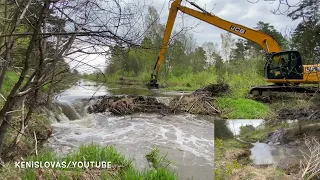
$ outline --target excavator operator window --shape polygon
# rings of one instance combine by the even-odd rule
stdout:
[[[301,79],[302,77],[302,62],[301,57],[299,53],[295,51],[285,51],[287,52],[282,52],[274,54],[269,65],[269,68],[268,77],[272,79]]]
[[[289,58],[289,54],[285,53],[278,53],[280,54],[275,54],[270,62],[269,66],[269,70],[268,74],[269,78],[274,79],[282,79],[284,78],[286,74],[285,72],[288,66]]]
[[[289,70],[289,77],[292,79],[303,79],[303,71],[302,60],[299,52],[295,51],[290,51],[290,55]]]

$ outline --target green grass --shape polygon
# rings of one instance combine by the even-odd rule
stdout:
[[[155,169],[163,168],[167,168],[169,166],[170,162],[171,161],[167,160],[167,153],[165,156],[161,157],[160,158],[159,152],[160,154],[160,150],[157,148],[154,149],[148,154],[146,156],[148,162],[152,163],[152,167]]]
[[[221,110],[222,108],[223,116],[224,118],[233,119],[250,119],[265,118],[269,116],[270,112],[270,110],[268,106],[264,104],[250,99],[240,98],[220,97],[218,97],[218,106]]]
[[[1,93],[4,97],[7,97],[14,85],[18,80],[20,76],[21,75],[14,73],[16,72],[9,71],[7,72],[6,73],[5,78],[2,86]]]
[[[165,86],[167,90],[171,90],[188,91],[192,91],[217,82],[217,78],[216,74],[212,71],[201,71],[203,72],[195,73],[187,73],[180,76],[170,76],[166,79],[160,79],[159,83]]]
[[[239,149],[247,149],[252,147],[252,145],[243,143],[234,139],[229,139],[223,140],[216,138],[215,141],[215,148],[214,152],[215,156],[215,164],[214,175],[214,179],[221,180],[231,179],[230,178],[233,170],[241,168],[243,166],[236,160],[229,160],[225,158],[225,154],[227,151],[231,151]]]
[[[233,138],[231,139],[222,140],[217,138],[215,140],[215,150],[214,152],[215,156],[215,160],[219,161],[224,159],[224,154],[225,154],[227,150],[243,149],[247,149],[252,147],[252,145],[250,144],[246,144],[239,141]]]
[[[5,167],[0,169],[0,179],[16,179],[20,177],[22,179],[29,180],[38,179],[41,173],[43,179],[52,179],[52,178],[60,180],[79,179],[83,179],[83,177],[87,177],[96,179],[127,180],[142,180],[146,179],[151,180],[173,180],[178,179],[177,175],[166,167],[160,167],[139,171],[132,165],[132,161],[128,160],[111,146],[103,147],[93,144],[89,145],[82,145],[78,151],[72,152],[63,157],[59,157],[57,154],[50,150],[44,151],[37,156],[30,156],[24,161],[38,161],[43,162],[47,161],[54,162],[67,162],[92,161],[100,161],[110,162],[113,167],[117,166],[122,168],[119,168],[94,170],[76,167],[71,169],[64,168],[44,169],[16,169],[13,165],[13,163],[6,164]],[[162,162],[158,158],[157,152],[149,154],[153,154],[154,161]]]

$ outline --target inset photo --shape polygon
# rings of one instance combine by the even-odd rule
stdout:
[[[291,121],[261,120],[257,119],[255,120],[215,120],[215,130],[214,134],[215,138],[215,149],[214,153],[215,163],[215,180],[220,180],[229,179],[234,180],[273,179],[289,180],[294,179],[320,179],[320,127],[319,120],[310,121]]]

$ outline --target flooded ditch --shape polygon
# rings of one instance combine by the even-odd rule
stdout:
[[[303,158],[301,151],[307,151],[306,147],[300,147],[294,146],[290,144],[281,144],[280,146],[276,139],[275,141],[267,143],[263,142],[250,143],[254,146],[250,149],[251,153],[250,158],[253,164],[258,166],[263,165],[277,165],[283,168],[287,168],[295,164],[299,164],[301,159]],[[228,128],[232,131],[234,135],[239,135],[241,125],[242,126],[251,125],[256,128],[264,128],[264,120],[260,120],[228,120]]]

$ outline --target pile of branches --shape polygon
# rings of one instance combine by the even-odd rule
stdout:
[[[192,94],[197,95],[201,95],[209,97],[220,96],[229,92],[230,92],[230,89],[228,84],[225,84],[222,83],[218,84],[211,84],[203,88],[197,90]]]
[[[108,110],[109,111],[115,115],[125,115],[132,114],[140,112],[147,113],[158,113],[162,114],[166,113],[170,113],[170,108],[164,104],[157,101],[158,100],[154,97],[140,96],[129,95],[131,96],[116,96],[104,97],[96,103],[88,108],[88,112],[91,113],[99,113],[104,112]]]
[[[183,96],[183,95],[178,99],[174,99],[171,103],[172,112],[174,113],[179,112],[185,112],[193,114],[208,115],[213,115],[220,114],[221,112],[218,108],[213,102],[215,101],[215,98],[202,95],[198,95],[190,94],[192,95],[187,95]]]
[[[231,91],[228,84],[224,84],[220,83],[222,84],[211,84],[203,88],[197,90],[191,94],[190,95],[182,96],[178,99],[177,98],[172,101],[173,105],[173,112],[179,111],[186,112],[193,114],[210,115],[216,115],[221,113],[221,112],[217,106],[216,104],[215,106],[216,99],[215,97],[223,95]]]
[[[183,95],[175,98],[167,105],[158,101],[155,97],[140,96],[136,95],[122,96],[107,96],[101,97],[98,101],[88,108],[88,113],[100,113],[108,111],[116,115],[125,115],[137,113],[158,113],[163,115],[166,114],[184,113],[185,112],[193,114],[208,115],[216,115],[222,113],[216,105],[215,106],[216,98],[212,96],[220,95],[229,91],[229,86],[225,84],[214,84],[198,90],[191,94],[187,95]]]

